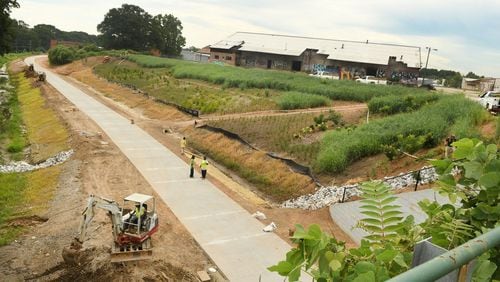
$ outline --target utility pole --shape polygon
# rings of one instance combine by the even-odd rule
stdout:
[[[437,49],[433,49],[430,47],[425,47],[427,50],[427,55],[425,67],[424,69],[426,70],[428,65],[429,58],[431,50],[435,51],[439,51]],[[422,76],[422,85],[420,86],[424,86],[424,80],[425,82],[424,75],[422,75]],[[418,87],[418,83],[417,81],[417,85]]]

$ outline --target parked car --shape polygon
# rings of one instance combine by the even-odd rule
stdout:
[[[328,79],[333,79],[338,80],[339,78],[338,76],[328,72],[323,71],[319,71],[311,74],[309,74],[309,76],[314,77]]]
[[[387,81],[382,79],[379,79],[374,76],[364,76],[366,77],[356,79],[355,81],[358,82],[368,84],[379,84],[386,85],[387,83]]]
[[[491,91],[487,91],[487,92],[480,95],[479,100],[480,104],[486,109],[491,112],[495,112],[496,113],[500,112],[500,92]]]

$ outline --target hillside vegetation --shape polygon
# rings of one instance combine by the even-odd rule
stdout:
[[[142,55],[130,55],[128,59],[142,66],[152,68],[168,68],[172,75],[177,78],[202,80],[215,84],[224,85],[225,87],[244,88],[263,88],[280,90],[285,91],[297,91],[305,93],[322,95],[334,100],[341,100],[365,102],[374,97],[383,96],[426,93],[426,90],[417,89],[400,86],[369,85],[361,84],[351,81],[346,81],[326,80],[310,77],[303,73],[294,73],[282,71],[255,69],[248,69],[237,67],[227,66],[223,66],[212,64],[201,64],[193,62],[188,62],[179,60]]]
[[[395,115],[373,121],[359,126],[353,130],[345,130],[328,132],[323,139],[320,152],[313,167],[319,172],[338,172],[343,170],[353,161],[382,152],[382,146],[396,143],[398,135],[424,137],[418,147],[432,148],[440,144],[442,140],[451,132],[459,138],[480,136],[476,126],[486,119],[486,112],[476,103],[460,95],[442,97],[437,103],[424,106],[419,110],[414,112]]]

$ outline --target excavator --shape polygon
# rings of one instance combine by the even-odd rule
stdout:
[[[151,235],[158,231],[159,226],[158,221],[158,216],[156,212],[156,203],[153,196],[135,193],[124,198],[124,203],[121,208],[115,201],[94,195],[90,195],[87,201],[87,205],[82,213],[83,217],[79,229],[79,234],[72,245],[75,250],[74,245],[81,247],[86,238],[89,225],[94,217],[96,208],[102,209],[107,211],[112,223],[113,244],[111,250],[111,262],[121,262],[151,259],[153,246],[151,240]]]

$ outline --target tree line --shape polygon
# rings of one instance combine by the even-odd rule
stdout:
[[[23,21],[10,18],[11,9],[19,8],[18,0],[2,0],[0,4],[0,55],[10,52],[37,51],[47,52],[50,47],[50,40],[54,39],[60,41],[71,41],[81,43],[81,46],[90,44],[102,47],[106,49],[128,49],[141,52],[155,50],[164,55],[175,56],[179,55],[185,43],[185,39],[182,35],[182,22],[172,14],[160,14],[153,16],[138,6],[125,4],[118,8],[109,9],[102,22],[96,27],[100,35],[94,35],[79,31],[63,31],[54,26],[46,24],[38,24],[31,28]]]
[[[444,81],[444,85],[448,87],[460,88],[462,81],[463,77],[470,78],[484,78],[484,76],[480,76],[471,71],[464,76],[459,72],[451,70],[441,70],[429,68],[430,69],[420,69],[420,76],[427,78],[435,79],[439,80]]]

